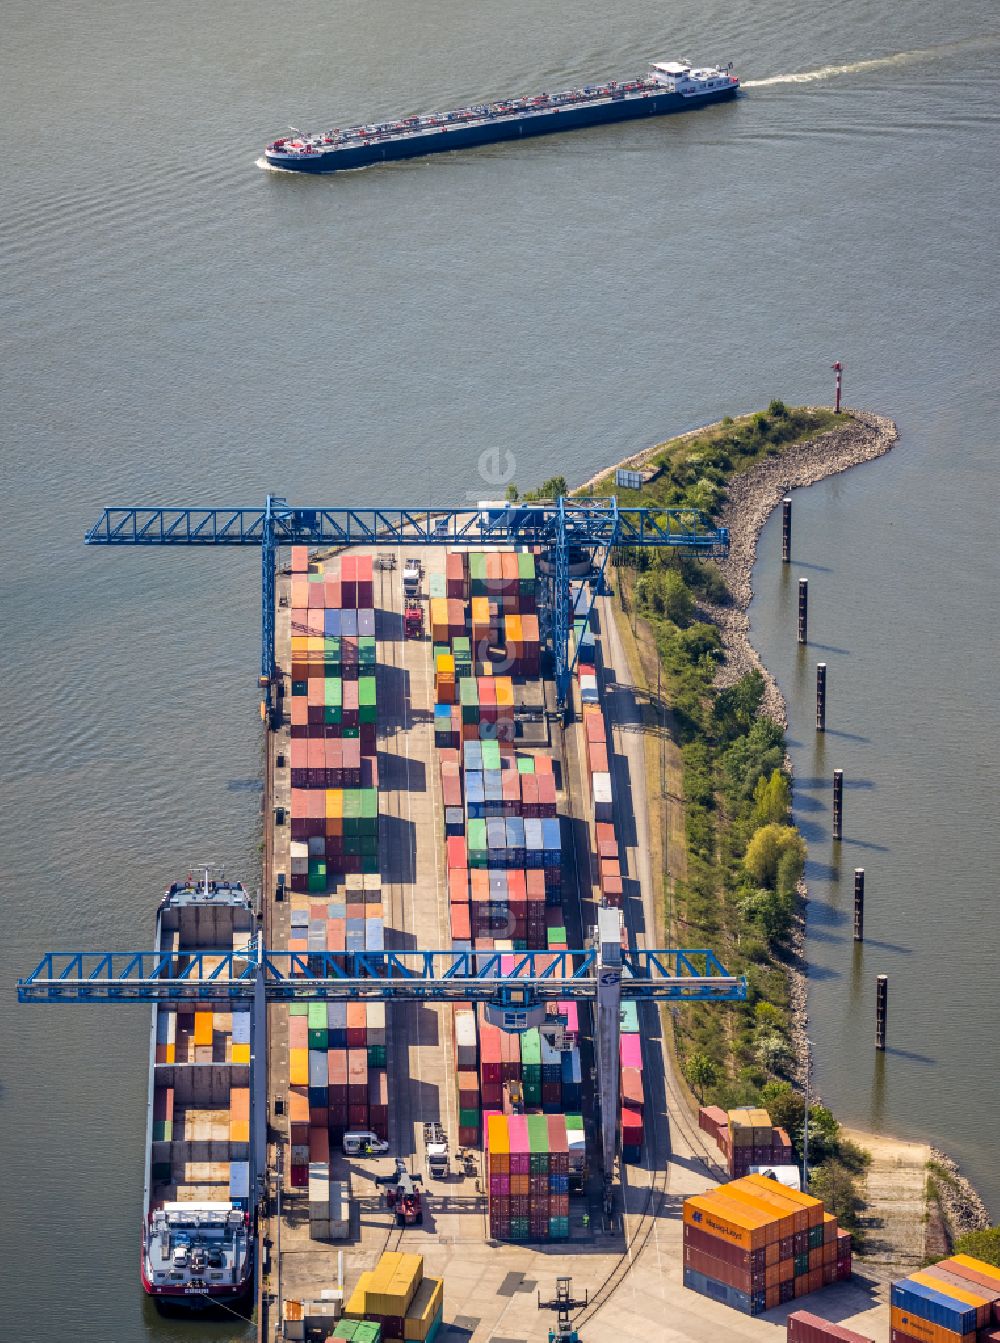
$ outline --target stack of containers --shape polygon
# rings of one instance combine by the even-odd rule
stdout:
[[[469,1004],[454,1004],[453,1009],[453,1038],[456,1072],[456,1077],[466,1077],[470,1074],[478,1075],[479,1057],[475,1009]],[[481,1115],[478,1109],[474,1121],[459,1129],[458,1142],[461,1147],[470,1147],[478,1145],[480,1138]],[[460,1092],[459,1099],[460,1116],[464,1107],[467,1119],[471,1119],[470,1106],[462,1107],[462,1096]]]
[[[307,549],[293,546],[291,589],[291,839],[291,890],[323,893],[333,873],[377,871],[378,816],[376,746],[376,662],[374,592],[371,556],[342,556],[339,579],[310,571]]]
[[[534,1241],[567,1239],[569,1231],[569,1148],[565,1115],[515,1115],[491,1114],[488,1121],[487,1144],[487,1167],[490,1233],[495,1240]]]
[[[835,1217],[825,1212],[821,1201],[762,1176],[751,1175],[684,1201],[684,1286],[754,1316],[851,1275],[850,1233],[839,1231]]]
[[[362,1274],[356,1287],[344,1308],[344,1318],[350,1320],[366,1320],[380,1325],[382,1339],[407,1339],[422,1343],[432,1343],[440,1328],[443,1315],[443,1279],[423,1278],[423,1256],[385,1252],[374,1269]]]
[[[967,1255],[960,1254],[950,1257],[893,1284],[891,1290],[891,1317],[892,1343],[996,1343],[1000,1338],[1000,1268]]]
[[[643,1064],[637,1005],[633,1000],[621,1004],[620,1060],[620,1114],[622,1159],[627,1162],[637,1162],[641,1159],[644,1100]]]
[[[773,1128],[769,1112],[759,1108],[743,1108],[729,1111],[725,1118],[725,1124],[719,1124],[716,1110],[711,1108],[704,1121],[699,1115],[699,1125],[707,1131],[715,1130],[715,1135],[721,1151],[726,1156],[730,1175],[736,1177],[746,1176],[754,1166],[791,1164],[794,1158],[790,1140],[784,1130]]]
[[[869,1337],[861,1335],[840,1325],[834,1324],[808,1312],[797,1311],[788,1316],[786,1343],[875,1343]]]

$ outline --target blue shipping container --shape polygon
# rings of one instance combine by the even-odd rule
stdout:
[[[686,1288],[749,1315],[761,1314],[765,1308],[765,1296],[763,1292],[747,1294],[685,1266],[683,1282]]]
[[[892,1284],[891,1304],[923,1320],[959,1334],[971,1333],[976,1329],[976,1308],[912,1280],[905,1280]]]

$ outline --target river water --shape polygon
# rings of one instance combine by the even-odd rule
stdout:
[[[821,1089],[845,1116],[946,1141],[1000,1211],[995,1142],[997,1003],[988,956],[996,925],[996,548],[994,544],[998,59],[1000,24],[989,0],[731,5],[637,0],[554,9],[521,0],[462,9],[434,0],[271,6],[9,0],[0,93],[7,148],[3,173],[4,637],[0,649],[7,714],[2,782],[2,968],[3,1319],[9,1336],[97,1341],[229,1337],[239,1326],[162,1322],[142,1302],[137,1279],[147,1019],[143,1010],[14,1009],[10,985],[46,947],[147,946],[156,898],[171,877],[208,858],[254,880],[259,844],[258,581],[256,555],[84,551],[81,536],[106,503],[258,503],[269,489],[304,503],[444,503],[493,494],[511,472],[524,487],[558,471],[573,480],[675,431],[768,402],[829,400],[832,359],[845,360],[849,400],[896,416],[903,441],[887,460],[807,492],[796,504],[796,563],[813,565],[813,632],[831,666],[831,728],[818,756],[811,729],[811,649],[799,658],[791,641],[790,584],[765,534],[753,626],[791,699],[799,811],[812,839],[813,1030]],[[295,125],[342,124],[641,71],[648,57],[734,60],[749,89],[737,106],[309,181],[256,167],[264,139]],[[869,872],[869,941],[856,964],[847,927],[847,870],[862,862]],[[871,1046],[872,975],[892,974],[891,1053],[877,1071]],[[836,763],[848,771],[848,843],[829,847],[826,779]]]

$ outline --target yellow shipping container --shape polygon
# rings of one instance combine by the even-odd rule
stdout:
[[[194,1045],[211,1045],[213,1041],[213,1012],[209,1010],[197,1010],[194,1015]]]
[[[431,1328],[443,1308],[443,1299],[444,1279],[424,1278],[419,1287],[404,1321],[404,1339],[411,1340],[415,1343],[424,1343]]]
[[[325,789],[325,816],[336,819],[342,818],[343,814],[343,789]]]
[[[359,1319],[363,1319],[366,1313],[366,1304],[367,1290],[374,1275],[373,1272],[363,1272],[344,1309],[344,1317]]]
[[[308,1049],[294,1048],[289,1050],[289,1084],[294,1087],[308,1087],[309,1081],[308,1056]]]
[[[521,615],[516,613],[508,613],[505,622],[506,632],[506,636],[508,643],[519,643],[523,642],[523,631]]]
[[[232,1046],[232,1056],[231,1060],[233,1064],[249,1064],[251,1047],[249,1043],[234,1043]],[[168,1046],[168,1052],[174,1047]]]
[[[513,706],[514,702],[513,684],[511,677],[507,676],[496,677],[496,702],[498,707],[506,707]]]
[[[491,1114],[488,1123],[488,1151],[490,1155],[509,1156],[510,1149],[509,1132],[507,1117],[502,1114]]]

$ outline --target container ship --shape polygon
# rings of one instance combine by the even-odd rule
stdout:
[[[160,1302],[200,1308],[216,1303],[230,1303],[249,1294],[253,1282],[255,1185],[251,1123],[251,1010],[242,1004],[223,1012],[215,1005],[156,1005],[152,1009],[141,1266],[144,1291]],[[156,951],[173,953],[244,948],[256,930],[254,910],[243,884],[209,879],[207,872],[203,880],[172,884],[157,910]]]
[[[618,121],[670,113],[735,98],[741,85],[731,66],[695,68],[683,61],[653,63],[647,75],[622,82],[614,81],[552,93],[543,93],[387,122],[334,129],[318,134],[295,133],[267,144],[264,157],[269,166],[290,171],[325,173],[514,139],[588,127]]]

